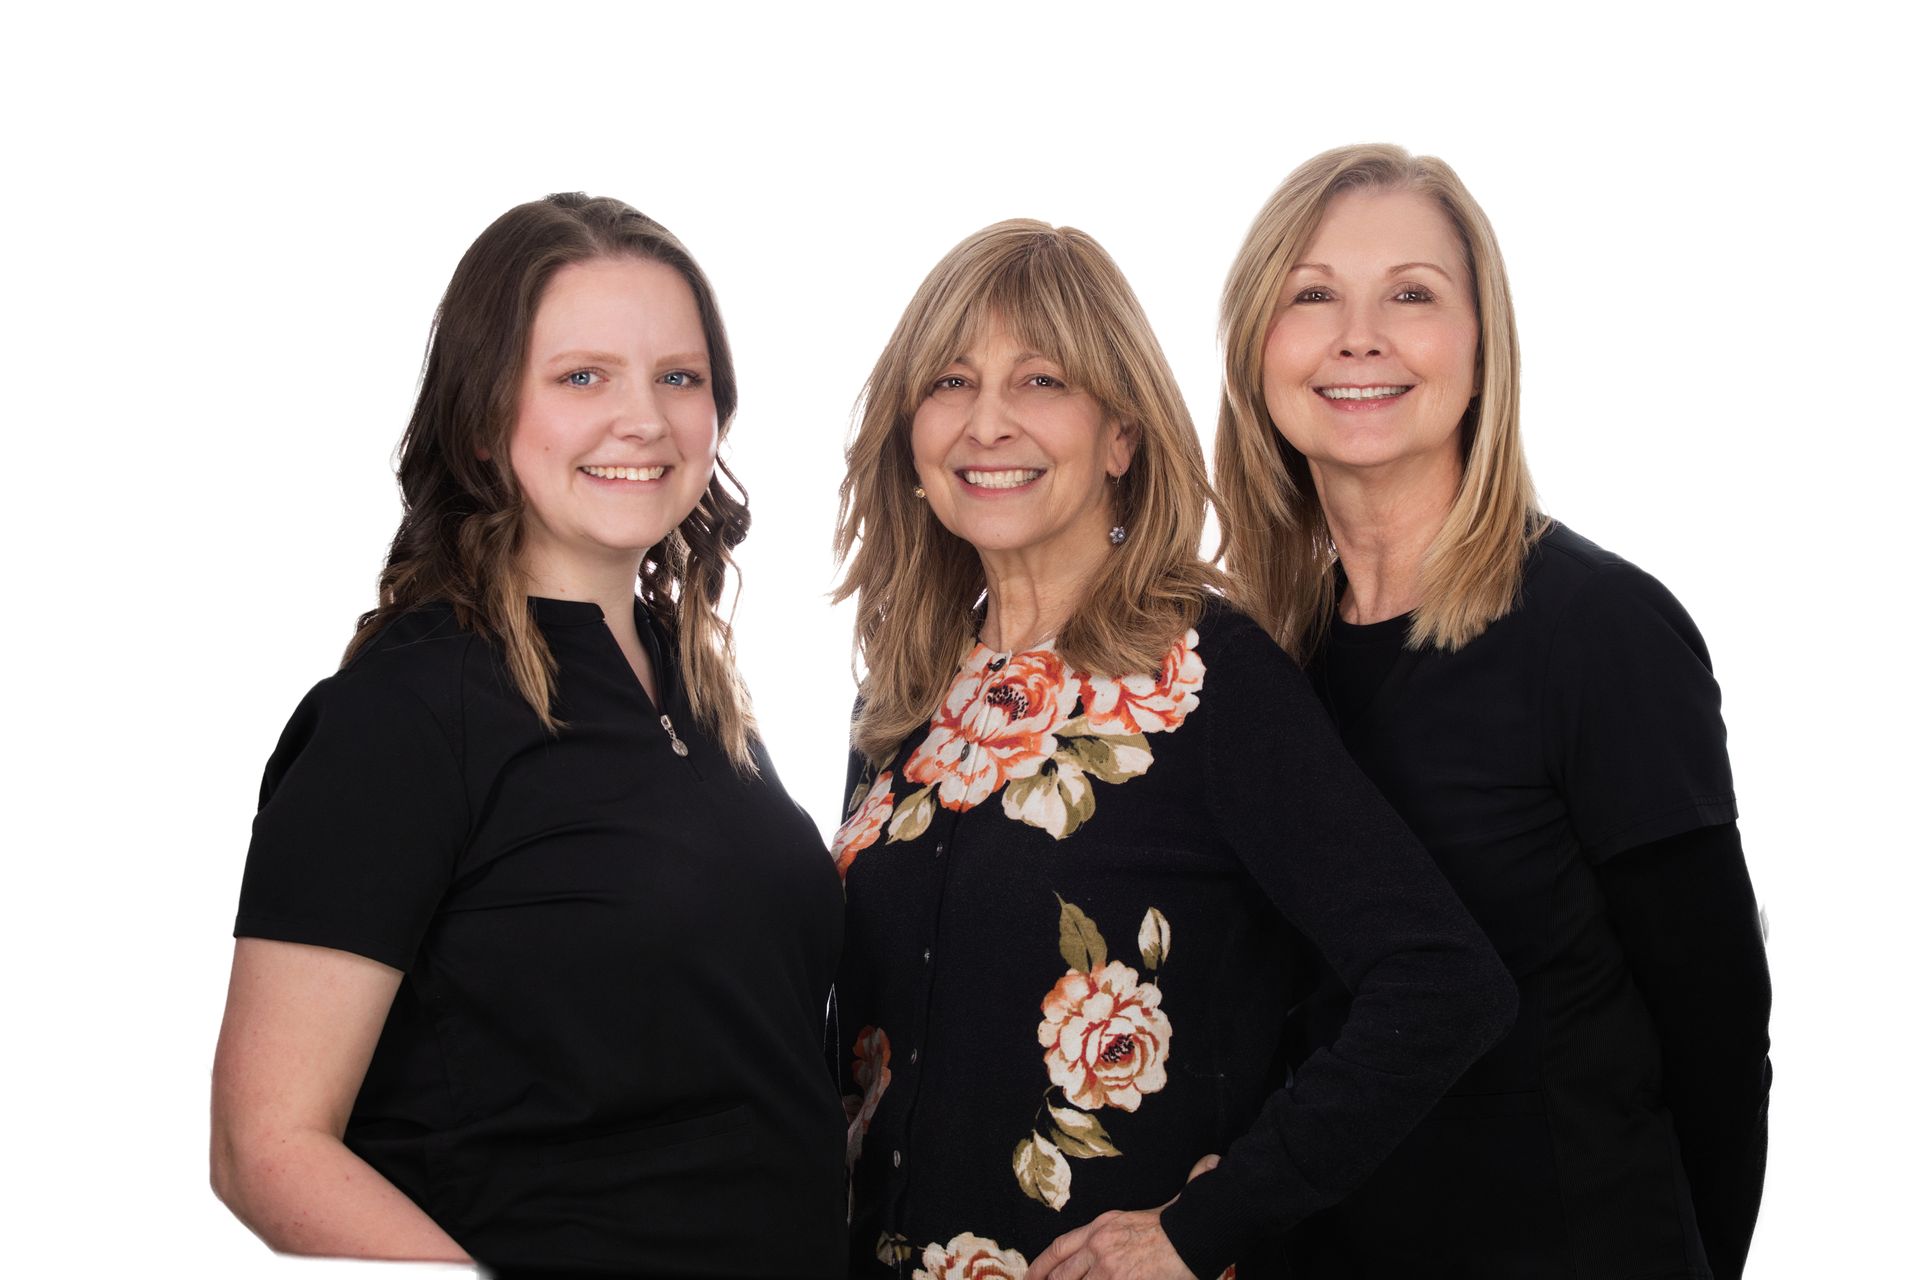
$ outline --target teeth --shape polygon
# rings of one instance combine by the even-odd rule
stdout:
[[[997,489],[1017,487],[1037,479],[1044,471],[1037,469],[1016,470],[963,470],[961,474],[968,484],[979,487]]]
[[[585,466],[580,469],[586,473],[597,478],[633,481],[648,481],[657,479],[664,475],[667,469],[665,465],[648,467],[623,467]]]
[[[1365,400],[1394,397],[1403,394],[1412,388],[1408,386],[1377,386],[1375,387],[1328,387],[1319,389],[1319,394],[1326,398],[1336,400]]]

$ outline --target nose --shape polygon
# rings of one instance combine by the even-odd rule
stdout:
[[[1371,306],[1360,304],[1346,307],[1339,339],[1339,356],[1351,358],[1377,357],[1384,355],[1388,343],[1376,309]]]
[[[979,444],[990,445],[1010,438],[1018,431],[1018,425],[1012,415],[1012,406],[1002,389],[989,386],[975,396],[969,410],[966,426],[967,439]]]
[[[667,426],[664,414],[656,393],[657,388],[651,381],[632,379],[626,392],[615,401],[612,428],[615,434],[645,443],[659,438],[666,433]]]

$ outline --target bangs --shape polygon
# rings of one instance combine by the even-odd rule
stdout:
[[[1134,400],[1114,336],[1128,327],[1085,283],[1089,267],[1114,270],[1104,258],[1090,263],[1069,242],[1051,235],[1030,237],[983,261],[951,263],[955,270],[922,296],[926,304],[909,328],[919,330],[911,339],[903,412],[910,417],[929,393],[933,379],[956,359],[976,347],[997,321],[1021,347],[1058,365],[1071,388],[1091,394],[1110,415]]]

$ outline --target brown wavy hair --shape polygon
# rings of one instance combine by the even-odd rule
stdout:
[[[1336,548],[1306,460],[1282,435],[1267,410],[1262,383],[1263,348],[1288,274],[1299,260],[1334,197],[1353,190],[1411,191],[1432,200],[1453,224],[1472,278],[1479,326],[1477,365],[1479,390],[1462,420],[1463,478],[1449,514],[1425,555],[1408,645],[1457,650],[1510,610],[1517,600],[1526,554],[1548,525],[1537,505],[1519,434],[1519,350],[1515,318],[1503,259],[1489,219],[1452,169],[1445,162],[1382,143],[1332,149],[1310,159],[1288,176],[1259,212],[1229,273],[1222,301],[1221,338],[1226,368],[1214,455],[1224,558],[1238,601],[1290,652],[1303,660],[1315,650],[1334,613]]]
[[[1088,392],[1136,443],[1129,468],[1109,490],[1114,519],[1129,535],[1105,560],[1055,642],[1063,657],[1079,669],[1116,674],[1155,669],[1223,580],[1198,554],[1209,493],[1202,449],[1172,374],[1142,309],[1118,267],[1093,238],[1076,229],[1021,219],[998,223],[970,236],[942,258],[916,292],[866,382],[841,491],[834,552],[845,569],[833,600],[856,599],[855,643],[862,704],[853,728],[854,745],[873,761],[888,759],[902,740],[932,716],[977,632],[985,577],[977,551],[945,528],[915,491],[910,425],[936,376],[997,318],[1022,345],[1059,363],[1069,383]]]
[[[728,339],[711,287],[688,251],[668,230],[621,201],[569,192],[518,205],[493,222],[461,257],[435,316],[416,402],[398,453],[404,514],[379,581],[379,605],[361,617],[343,661],[350,661],[396,616],[425,603],[450,603],[460,624],[497,644],[518,690],[550,732],[562,728],[552,709],[555,662],[531,612],[520,564],[525,501],[507,460],[531,326],[548,282],[562,266],[595,260],[630,258],[658,262],[679,272],[691,289],[705,335],[719,432],[724,439],[737,406],[737,385]],[[751,773],[755,720],[735,667],[731,627],[720,608],[733,564],[731,553],[749,531],[746,494],[724,462],[718,462],[708,487],[685,520],[645,554],[638,576],[638,596],[677,644],[679,673],[695,716],[720,741],[736,768]]]

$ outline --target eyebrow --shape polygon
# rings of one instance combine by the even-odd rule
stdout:
[[[554,355],[544,362],[549,367],[561,364],[584,363],[612,365],[618,367],[626,367],[628,361],[622,356],[609,352],[589,350],[570,350]],[[656,365],[674,365],[707,364],[708,358],[704,352],[686,352],[667,355],[656,361]]]
[[[1449,281],[1453,279],[1450,273],[1436,264],[1423,261],[1412,261],[1394,265],[1382,274],[1391,275],[1413,268],[1425,268],[1436,272]],[[1291,271],[1315,270],[1328,275],[1336,274],[1326,264],[1314,262],[1298,262]]]
[[[624,358],[609,352],[586,350],[569,350],[552,355],[545,363],[550,366],[565,363],[582,363],[609,364],[624,367],[627,363]]]

